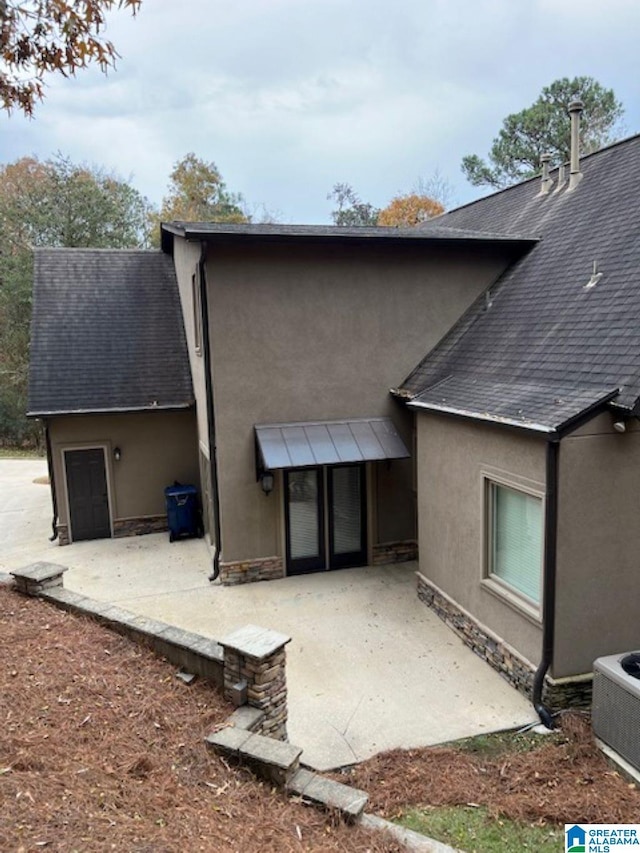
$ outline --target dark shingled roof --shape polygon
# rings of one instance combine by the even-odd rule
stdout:
[[[514,263],[410,374],[399,390],[400,395],[430,404],[438,402],[437,384],[448,380],[449,403],[470,415],[498,421],[509,417],[554,428],[573,413],[573,402],[566,411],[558,411],[557,398],[580,401],[583,393],[586,410],[596,398],[618,389],[615,405],[633,410],[640,395],[640,144],[638,135],[582,159],[581,167],[584,177],[576,189],[539,196],[541,181],[535,178],[453,211],[428,224],[432,228],[441,223],[455,228],[538,235],[542,238],[524,257]],[[601,275],[593,286],[589,286],[595,266]],[[522,389],[537,388],[533,397]]]
[[[545,433],[561,430],[585,412],[611,400],[617,393],[618,389],[580,388],[521,382],[502,382],[491,379],[457,374],[429,388],[414,398],[410,404],[414,408],[472,417],[476,419],[499,422],[506,425],[524,427],[530,430]]]
[[[431,227],[419,228],[411,227],[363,226],[351,227],[320,225],[298,225],[175,221],[162,224],[162,249],[170,252],[174,234],[192,240],[205,240],[210,243],[220,241],[233,241],[280,242],[293,239],[320,242],[399,242],[419,244],[431,243],[496,244],[505,244],[521,250],[528,248],[536,243],[536,237],[527,234],[492,232],[470,228],[452,228],[441,218],[424,224]]]
[[[29,399],[29,416],[43,416],[52,414],[150,410],[189,407],[194,400],[180,303],[172,261],[160,251],[76,249],[38,249],[35,256]]]

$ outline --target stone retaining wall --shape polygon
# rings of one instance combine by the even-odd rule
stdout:
[[[223,585],[234,585],[258,581],[278,579],[285,577],[285,571],[283,558],[278,556],[227,562],[221,561],[220,566],[220,580]]]
[[[266,737],[286,741],[287,702],[285,646],[291,638],[271,630],[251,625],[238,629],[220,642],[173,626],[152,618],[134,614],[108,602],[97,601],[64,588],[63,575],[68,568],[53,563],[42,562],[11,572],[18,590],[29,595],[41,597],[63,609],[90,616],[109,628],[151,647],[155,652],[181,668],[224,688],[225,695],[238,706],[250,706],[260,712],[255,730]]]
[[[416,572],[418,597],[458,634],[465,644],[489,664],[531,701],[533,684],[536,667],[508,644],[484,626],[480,625],[471,615],[457,604],[419,572]],[[552,710],[571,707],[590,708],[591,702],[592,674],[587,674],[569,679],[553,679],[548,676],[545,677],[543,700]]]
[[[416,540],[404,540],[377,544],[372,547],[372,565],[378,565],[412,561],[418,559],[418,544]]]

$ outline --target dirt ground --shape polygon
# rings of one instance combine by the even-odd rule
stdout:
[[[385,836],[349,827],[311,807],[295,802],[209,751],[202,741],[208,732],[223,724],[231,709],[214,689],[198,681],[188,687],[174,676],[176,669],[142,648],[87,619],[72,616],[38,600],[26,598],[0,585],[0,635],[3,645],[0,687],[0,844],[2,851],[93,851],[120,850],[161,853],[179,851],[287,853],[291,851],[399,851],[399,845]],[[369,811],[391,818],[419,805],[483,805],[493,814],[540,824],[565,822],[634,823],[640,811],[640,791],[615,771],[595,747],[587,718],[577,715],[564,717],[562,737],[543,739],[535,750],[484,753],[445,747],[384,752],[339,777],[370,794]]]

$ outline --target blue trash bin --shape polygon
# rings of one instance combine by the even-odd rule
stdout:
[[[195,486],[175,484],[164,489],[170,541],[172,542],[179,538],[202,536],[201,527],[197,498],[197,490]]]

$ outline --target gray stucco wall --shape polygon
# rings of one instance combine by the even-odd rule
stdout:
[[[420,571],[482,624],[510,644],[534,666],[540,660],[542,635],[540,619],[527,614],[506,596],[502,596],[483,581],[484,561],[484,474],[495,475],[520,485],[545,490],[546,441],[523,433],[457,419],[421,413],[417,415],[417,462]]]
[[[281,482],[267,499],[255,479],[254,424],[389,415],[397,425],[408,447],[412,447],[412,417],[388,394],[442,336],[478,294],[494,281],[507,262],[501,252],[478,249],[464,254],[427,247],[380,247],[362,244],[346,247],[329,243],[321,245],[299,242],[277,245],[216,246],[210,250],[207,264],[222,524],[222,560],[229,561],[284,553]],[[370,535],[373,543],[415,537],[415,508],[412,463],[394,462],[374,466],[378,496],[373,512],[377,527]]]
[[[64,489],[63,450],[93,447],[105,447],[112,520],[165,514],[164,488],[175,480],[199,486],[195,416],[193,410],[184,411],[131,414],[72,416],[52,418],[48,420],[58,497],[60,523],[68,525],[68,507]],[[120,461],[114,461],[113,450],[117,446],[123,451]]]
[[[557,557],[557,595],[556,644],[554,659],[554,675],[561,676],[591,671],[593,660],[601,656],[640,648],[640,491],[638,483],[640,468],[640,432],[635,421],[629,422],[626,434],[614,432],[611,415],[602,415],[563,440],[560,447],[558,548]]]

